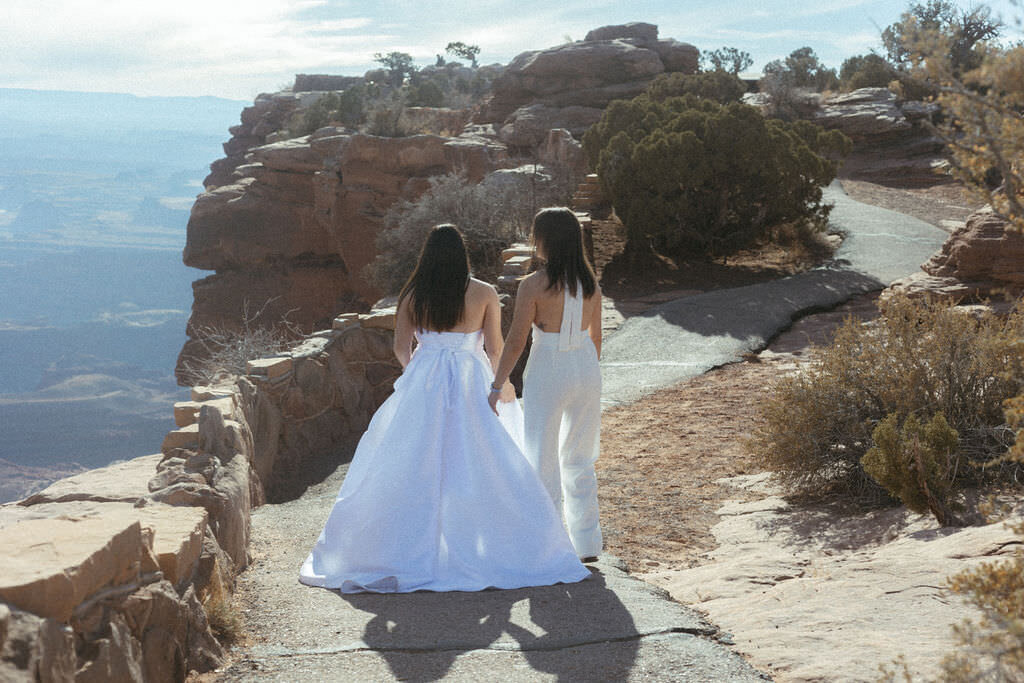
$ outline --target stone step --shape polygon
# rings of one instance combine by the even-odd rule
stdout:
[[[533,249],[529,245],[523,244],[514,244],[508,248],[503,250],[501,255],[503,262],[515,257],[524,256],[532,257],[533,253]]]
[[[515,275],[516,274],[523,275],[527,274],[532,262],[532,256],[515,256],[505,261],[503,268],[503,274]]]
[[[131,503],[79,502],[38,505],[23,509],[24,519],[0,528],[0,546],[5,550],[0,556],[0,599],[26,611],[67,622],[77,607],[102,590],[138,584],[143,576],[159,570],[176,586],[191,577],[200,556],[208,513],[201,507],[179,507],[157,504],[137,508]]]
[[[234,411],[234,400],[230,397],[224,397],[202,401],[190,401],[178,402],[174,404],[174,416],[175,422],[178,427],[184,427],[197,422],[198,418],[199,412],[203,405],[211,405],[218,409],[226,418],[230,418]]]
[[[264,358],[251,360],[247,362],[247,373],[251,375],[265,376],[269,379],[274,379],[283,376],[292,370],[292,358],[289,356]]]
[[[198,448],[199,436],[198,424],[195,423],[178,429],[170,431],[165,437],[161,446],[161,452],[166,454],[175,449],[180,448],[194,450]]]

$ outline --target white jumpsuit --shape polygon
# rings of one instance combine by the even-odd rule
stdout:
[[[583,299],[582,287],[578,285],[576,297],[566,289],[560,332],[543,332],[534,326],[530,355],[524,372],[523,399],[525,426],[525,455],[536,470],[555,504],[562,512],[570,538],[580,558],[599,555],[603,546],[598,509],[596,476],[594,467],[600,448],[601,379],[596,349],[586,330],[581,330]]]

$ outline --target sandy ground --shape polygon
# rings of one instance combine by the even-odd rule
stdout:
[[[813,346],[827,344],[834,330],[849,315],[863,320],[877,315],[873,293],[853,300],[833,311],[805,317],[774,339],[767,350],[742,362],[729,364],[671,388],[664,389],[636,403],[612,408],[602,416],[602,450],[597,466],[602,523],[608,551],[622,558],[634,572],[687,568],[703,563],[717,544],[709,529],[720,520],[716,512],[725,500],[741,498],[743,494],[719,479],[763,472],[761,465],[748,453],[744,443],[758,423],[758,404],[778,378],[794,370],[813,355]]]

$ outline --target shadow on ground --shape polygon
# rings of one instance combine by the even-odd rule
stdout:
[[[549,657],[548,653],[591,643],[619,641],[614,665],[624,672],[631,671],[640,636],[631,614],[597,569],[582,583],[513,590],[495,590],[476,593],[434,593],[422,592],[406,595],[357,594],[340,596],[355,609],[373,615],[364,627],[363,640],[367,647],[381,654],[397,680],[438,680],[446,675],[457,657],[467,651],[490,649],[522,652],[531,669],[554,675],[560,680],[601,680],[608,676],[608,661],[586,657]],[[418,651],[430,651],[435,655],[428,660],[409,655]]]

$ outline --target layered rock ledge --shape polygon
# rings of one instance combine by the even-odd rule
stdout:
[[[345,314],[333,320],[331,327],[307,336],[283,354],[251,361],[246,375],[214,387],[193,387],[191,400],[173,406],[177,429],[168,434],[160,452],[66,478],[19,502],[0,507],[0,681],[183,681],[189,671],[208,672],[224,663],[224,651],[212,632],[207,610],[223,612],[234,589],[236,575],[249,564],[250,512],[265,501],[290,499],[337,466],[349,443],[363,432],[374,410],[389,394],[400,369],[392,354],[394,309],[380,309],[367,314]]]

